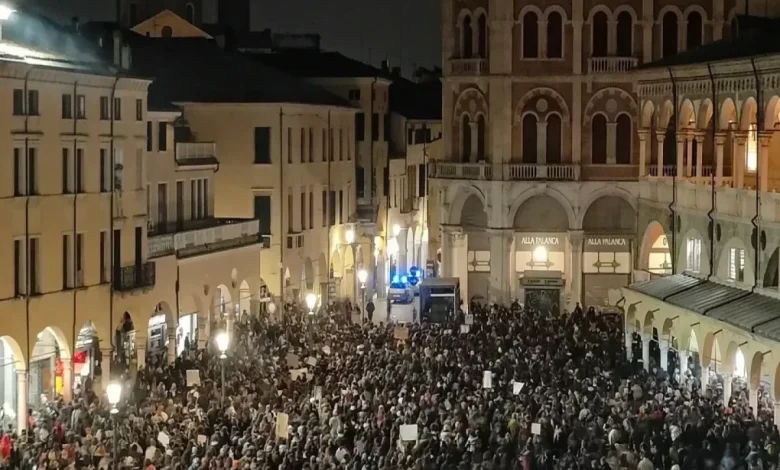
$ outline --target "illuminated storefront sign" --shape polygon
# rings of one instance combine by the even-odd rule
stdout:
[[[630,240],[626,237],[604,236],[588,236],[585,240],[585,249],[589,251],[601,251],[622,252],[626,252],[630,251]]]
[[[565,248],[566,236],[563,234],[549,233],[524,233],[515,235],[516,255],[516,271],[521,272],[529,270],[536,271],[563,271],[565,264]]]

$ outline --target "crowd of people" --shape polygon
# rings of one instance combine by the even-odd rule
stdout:
[[[680,376],[627,361],[620,318],[578,309],[571,314],[543,315],[515,306],[472,307],[469,318],[459,314],[445,324],[411,324],[398,331],[396,325],[374,322],[353,323],[325,310],[314,315],[291,307],[278,322],[257,315],[234,325],[227,357],[223,359],[211,340],[204,351],[190,347],[172,364],[149,364],[128,380],[117,414],[110,415],[104,394],[85,390],[70,405],[54,399],[39,414],[32,429],[18,434],[8,431],[0,441],[0,452],[6,469],[93,468],[304,470],[341,469],[488,470],[513,469],[777,469],[780,438],[770,415],[750,411],[745,394],[736,392],[725,405],[715,388],[701,394],[693,376]]]

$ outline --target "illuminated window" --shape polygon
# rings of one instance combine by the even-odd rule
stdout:
[[[699,272],[701,267],[701,239],[699,238],[687,239],[687,270],[694,272]]]
[[[648,269],[651,273],[665,275],[672,274],[672,269],[671,256],[666,235],[661,235],[656,240],[651,247],[648,259]]]
[[[736,248],[731,248],[729,254],[728,277],[729,280],[733,281],[744,282],[745,253],[745,250]]]
[[[751,124],[749,128],[747,145],[746,166],[748,171],[755,172],[757,168],[757,128],[756,124]]]

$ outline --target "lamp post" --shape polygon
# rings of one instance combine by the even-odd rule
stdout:
[[[314,309],[316,305],[317,300],[317,296],[312,292],[310,292],[306,295],[305,300],[307,307],[309,310],[308,314],[311,315],[309,316],[314,315]]]
[[[221,361],[221,388],[222,386],[221,395],[221,406],[224,406],[225,390],[225,361],[227,357],[226,354],[229,344],[229,337],[227,333],[223,331],[217,334],[216,341],[218,348],[221,353],[220,357]]]
[[[368,276],[368,272],[364,269],[361,268],[358,272],[358,279],[360,283],[361,293],[361,302],[362,306],[361,311],[365,313],[366,302],[365,297],[366,287],[366,283]]]
[[[118,410],[117,405],[121,398],[122,386],[116,382],[110,382],[106,389],[107,398],[111,407],[110,412],[112,420],[112,460],[115,468],[118,468],[117,458],[118,458],[117,449],[118,433],[117,418]]]

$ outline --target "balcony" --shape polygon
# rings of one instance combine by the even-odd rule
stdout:
[[[154,287],[156,280],[156,271],[154,262],[147,262],[142,264],[120,267],[116,267],[113,281],[114,285],[114,290],[120,292],[127,292]]]
[[[485,163],[457,163],[436,162],[428,164],[429,178],[455,179],[486,180],[493,180],[493,166]]]
[[[515,181],[532,181],[536,180],[559,181],[575,181],[580,179],[580,166],[572,164],[518,164],[514,163],[493,165],[485,163],[458,163],[436,162],[428,165],[430,178],[477,180]]]
[[[252,219],[202,219],[204,220],[187,221],[180,224],[175,223],[150,227],[150,232],[148,240],[148,257],[152,258],[176,254],[179,258],[183,258],[255,244],[261,244],[266,248],[270,246],[270,236],[259,235],[259,221]]]
[[[580,173],[580,169],[579,165],[567,164],[551,164],[547,165],[537,164],[509,164],[505,166],[505,179],[512,181],[543,180],[572,181],[579,180]]]
[[[489,72],[489,65],[487,59],[477,58],[470,58],[466,59],[451,59],[452,75],[463,76],[472,76],[487,75]]]
[[[593,57],[588,59],[588,74],[601,73],[622,73],[627,72],[637,66],[638,62],[638,59],[633,57]]]
[[[216,143],[212,142],[176,142],[176,160],[178,165],[182,166],[191,165],[195,166],[208,165],[215,165],[219,163],[217,158],[216,147]]]

